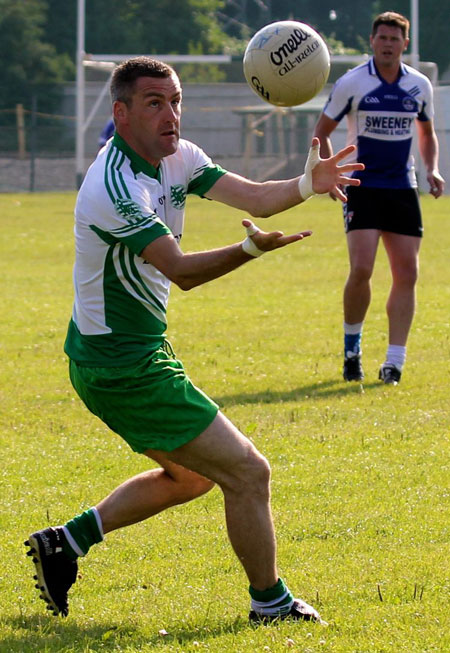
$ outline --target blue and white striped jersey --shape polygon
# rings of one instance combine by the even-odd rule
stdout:
[[[413,158],[411,151],[415,118],[421,121],[430,121],[433,117],[433,94],[431,84],[427,77],[411,67],[401,63],[399,78],[392,84],[386,82],[378,73],[373,57],[367,62],[362,64],[343,75],[335,84],[324,108],[325,115],[338,122],[346,115],[348,124],[347,144],[355,144],[357,148],[356,153],[348,160],[363,162],[366,167],[364,171],[353,172],[353,176],[361,179],[363,185],[367,187],[386,188],[404,188],[417,187]]]

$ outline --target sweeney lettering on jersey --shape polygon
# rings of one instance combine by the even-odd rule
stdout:
[[[365,127],[367,132],[380,133],[379,130],[387,131],[392,135],[404,135],[410,133],[412,122],[413,124],[413,118],[409,117],[378,116],[371,115],[367,115],[365,119]]]
[[[366,128],[370,129],[371,127],[387,129],[402,129],[409,128],[412,123],[412,118],[408,117],[395,117],[379,116],[368,115],[366,118]]]
[[[358,117],[361,127],[359,133],[363,136],[378,138],[388,137],[396,140],[400,140],[406,138],[411,138],[412,134],[412,127],[414,120],[413,116],[402,113],[399,115],[393,115],[392,113],[374,112],[360,112]]]

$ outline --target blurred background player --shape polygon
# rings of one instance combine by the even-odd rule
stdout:
[[[425,166],[431,194],[437,199],[443,192],[444,182],[438,170],[438,143],[433,124],[433,96],[431,84],[427,77],[401,61],[402,54],[408,46],[409,21],[402,15],[391,11],[380,14],[374,21],[370,38],[373,55],[369,61],[349,71],[336,82],[316,126],[315,134],[321,141],[321,156],[328,157],[332,154],[330,135],[343,117],[347,116],[347,143],[358,145],[354,158],[366,165],[364,171],[352,174],[361,180],[361,186],[347,188],[347,201],[344,205],[344,219],[349,255],[350,269],[344,292],[344,380],[361,381],[364,377],[361,361],[361,339],[363,324],[371,300],[371,280],[378,244],[381,239],[388,255],[392,277],[392,284],[386,308],[389,326],[389,341],[385,362],[380,366],[379,377],[385,384],[398,384],[406,357],[406,345],[415,310],[415,286],[418,274],[418,255],[423,230],[413,158],[411,152],[414,123],[417,130],[419,150]]]
[[[98,148],[101,149],[106,143],[114,134],[115,128],[114,122],[111,117],[105,124],[99,136],[98,141]]]

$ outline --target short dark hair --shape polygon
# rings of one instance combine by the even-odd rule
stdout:
[[[372,37],[375,36],[379,25],[385,25],[393,27],[397,27],[401,29],[402,33],[404,39],[407,39],[409,34],[409,28],[410,24],[408,19],[404,16],[398,13],[391,11],[387,11],[378,15],[375,19],[372,26]]]
[[[113,73],[110,86],[111,102],[119,101],[123,102],[129,106],[133,92],[136,80],[141,77],[145,77],[166,78],[176,74],[173,68],[167,64],[159,60],[146,56],[140,56],[125,61],[116,68]]]

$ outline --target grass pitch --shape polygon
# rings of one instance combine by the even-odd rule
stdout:
[[[229,275],[187,293],[172,289],[168,335],[194,381],[220,403],[223,410],[271,461],[273,472],[273,509],[278,535],[280,573],[295,593],[318,606],[329,628],[289,623],[255,629],[247,625],[248,600],[246,579],[227,541],[220,491],[109,536],[80,563],[80,577],[70,594],[70,615],[65,621],[48,615],[33,586],[31,566],[22,543],[32,530],[64,521],[95,503],[124,479],[147,468],[149,462],[131,451],[83,407],[70,386],[62,346],[72,305],[73,217],[74,194],[0,195],[2,255],[2,311],[0,315],[1,487],[0,652],[207,651],[226,653],[265,651],[404,652],[450,651],[449,442],[449,303],[448,267],[450,198],[422,198],[425,229],[418,289],[418,308],[409,343],[407,364],[399,387],[385,387],[375,379],[387,347],[385,305],[390,277],[384,252],[380,249],[373,281],[373,299],[363,335],[365,384],[346,384],[342,379],[342,289],[348,269],[340,206],[322,197],[260,224],[289,231],[313,228],[313,238],[260,258]],[[214,203],[195,199],[189,202],[183,248],[193,251],[242,240],[241,213]]]

